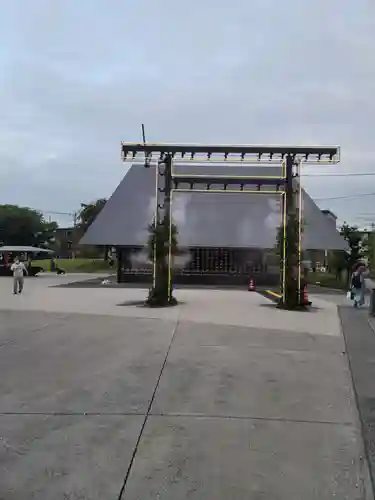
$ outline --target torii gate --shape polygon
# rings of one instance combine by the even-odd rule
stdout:
[[[340,162],[340,148],[336,146],[278,146],[256,145],[222,145],[126,143],[121,142],[123,161],[135,159],[138,153],[144,153],[144,165],[147,169],[154,160],[156,164],[156,191],[155,224],[162,220],[164,228],[169,228],[169,237],[167,243],[167,262],[158,263],[154,251],[153,276],[153,285],[149,298],[156,305],[163,306],[175,304],[176,300],[172,297],[172,257],[171,253],[172,225],[171,210],[173,192],[223,192],[257,194],[279,194],[282,199],[282,216],[281,289],[280,308],[293,309],[301,305],[301,244],[302,222],[301,188],[299,180],[301,164],[334,164]],[[188,174],[176,174],[173,169],[173,161],[200,163],[203,169],[205,164],[224,164],[229,167],[228,174],[224,176]],[[280,166],[280,176],[229,176],[230,166],[247,166],[255,164],[266,166],[275,163]],[[198,189],[194,186],[205,184],[207,189]],[[212,184],[221,184],[220,188],[211,188]],[[241,186],[237,189],[228,189],[228,186]],[[188,184],[190,188],[182,188],[180,184]],[[252,190],[248,189],[244,190],[244,186],[254,186]]]

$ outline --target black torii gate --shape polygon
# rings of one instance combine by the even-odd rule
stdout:
[[[214,191],[247,193],[280,194],[283,198],[282,208],[283,218],[282,244],[281,289],[280,308],[293,309],[301,305],[300,289],[301,273],[301,227],[302,207],[298,206],[298,192],[302,188],[294,180],[299,174],[301,163],[332,164],[340,162],[340,148],[336,146],[282,146],[250,145],[222,145],[126,143],[122,142],[122,160],[135,159],[138,153],[144,153],[144,167],[149,167],[152,161],[156,161],[156,190],[155,225],[161,223],[165,230],[169,230],[169,238],[162,242],[163,247],[167,242],[167,251],[163,255],[162,261],[158,262],[157,251],[154,252],[153,286],[149,296],[150,305],[166,306],[177,303],[172,294],[171,253],[171,235],[172,231],[171,208],[171,199],[174,191],[198,191],[193,186],[205,184],[207,188],[199,191],[212,192],[211,184],[221,184],[221,188],[215,187]],[[248,166],[255,163],[263,166],[275,163],[282,167],[280,176],[249,176],[178,174],[173,171],[173,162],[179,160],[185,162],[197,162],[201,165],[212,163],[230,166]],[[240,189],[230,190],[227,186],[239,185]],[[190,189],[180,188],[180,184],[188,184]],[[253,190],[244,190],[244,186],[254,186]],[[264,186],[273,190],[262,190]]]

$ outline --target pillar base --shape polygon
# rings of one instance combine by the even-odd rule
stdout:
[[[177,305],[178,303],[177,299],[171,295],[170,296],[162,291],[153,288],[149,290],[149,294],[145,302],[145,306],[150,307],[169,307]]]
[[[306,311],[312,305],[311,301],[292,304],[288,304],[284,303],[280,300],[277,304],[277,308],[279,309],[293,311]]]

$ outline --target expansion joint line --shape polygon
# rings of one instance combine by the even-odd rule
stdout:
[[[177,319],[167,351],[154,389],[145,415],[139,435],[135,445],[129,465],[117,500],[122,500],[124,495],[127,484],[135,459],[142,438],[151,410],[161,378],[163,374],[167,361],[170,352],[176,335],[179,324],[179,319]]]

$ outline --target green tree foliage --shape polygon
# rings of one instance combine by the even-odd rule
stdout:
[[[75,230],[75,239],[78,241],[83,235],[94,221],[104,207],[107,201],[105,198],[101,198],[87,204],[81,202],[81,208],[77,215],[77,226]],[[108,260],[109,247],[105,247],[103,256],[104,260]],[[100,253],[99,247],[97,248],[98,254]],[[95,249],[95,247],[92,248]]]
[[[370,230],[367,234],[366,239],[364,246],[364,254],[367,260],[369,268],[372,273],[374,273],[375,269],[375,226],[373,223],[371,231]]]
[[[371,271],[375,273],[375,231],[373,231],[369,234],[368,247],[368,263]]]
[[[105,198],[101,198],[87,204],[81,202],[81,208],[77,215],[77,225],[85,232],[88,228],[94,221],[100,212],[103,208],[107,201]]]
[[[360,261],[364,257],[365,249],[363,233],[359,230],[357,226],[352,226],[344,222],[340,229],[340,233],[344,238],[348,245],[348,251],[333,251],[330,255],[330,267],[335,270],[337,275],[345,270],[350,273],[356,263]]]
[[[292,309],[298,306],[298,266],[299,222],[297,215],[289,217],[290,218],[286,228],[285,248],[286,252],[291,256],[289,263],[290,269],[286,269],[286,292],[287,302],[286,307]],[[277,236],[276,251],[280,258],[280,281],[283,277],[283,267],[284,263],[283,259],[284,255],[284,227],[280,226]],[[303,232],[304,223],[302,220],[302,230]]]
[[[297,257],[298,249],[298,244],[299,222],[297,216],[292,216],[286,230],[286,245],[290,244],[293,248],[293,252]],[[283,239],[284,227],[280,225],[277,235],[276,252],[281,258],[283,255]],[[303,231],[304,222],[302,220],[302,233]]]
[[[0,205],[0,241],[3,245],[26,246],[31,246],[48,247],[52,244],[54,237],[54,233],[58,226],[57,222],[47,222],[39,211],[26,207],[22,207],[15,205]]]
[[[169,253],[168,244],[170,236],[168,224],[167,227],[163,221],[157,221],[156,226],[154,222],[148,226],[149,234],[147,247],[149,259],[153,262],[155,258],[156,274],[156,287],[150,290],[147,303],[152,306],[161,306],[178,303],[173,297],[169,297],[169,282],[168,257]],[[178,244],[177,240],[178,232],[176,225],[172,224],[171,231],[171,256],[178,255]]]
[[[168,255],[169,227],[165,227],[164,223],[159,221],[156,225],[153,223],[148,226],[148,230],[149,234],[147,247],[148,257],[152,263],[155,255],[157,261],[161,261],[165,259]],[[172,223],[171,234],[171,251],[172,257],[178,253],[178,244],[177,240],[178,232],[176,225]]]
[[[347,259],[345,251],[330,251],[328,254],[328,268],[329,272],[331,272],[335,274],[337,280],[339,280],[343,271],[347,271]]]

